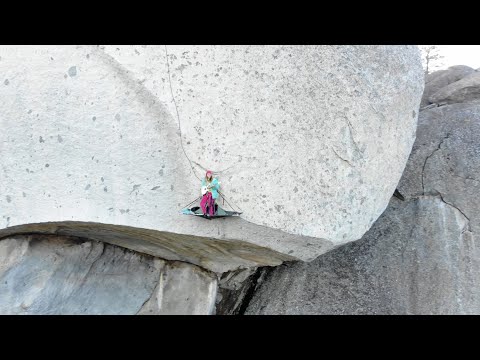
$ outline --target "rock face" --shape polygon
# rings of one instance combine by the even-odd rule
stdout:
[[[272,271],[255,293],[245,314],[458,314],[478,314],[480,310],[480,287],[478,281],[480,274],[480,250],[464,216],[454,207],[443,202],[440,197],[424,196],[404,202],[394,198],[385,212],[361,240],[345,245],[322,256],[312,262],[282,265]]]
[[[454,82],[434,93],[429,99],[430,103],[445,104],[459,103],[472,101],[480,99],[480,73],[474,72],[458,81]]]
[[[480,230],[480,208],[478,198],[480,190],[480,103],[475,101],[437,107],[420,111],[416,141],[398,188],[405,201],[392,198],[387,209],[361,240],[332,251],[310,263],[282,266],[272,271],[253,297],[247,310],[246,314],[313,314],[480,314],[480,252],[478,235]]]
[[[466,76],[475,72],[473,68],[463,65],[459,65],[450,67],[446,70],[439,70],[427,75],[425,79],[425,87],[420,106],[421,107],[427,106],[431,103],[429,100],[431,96],[441,89],[452,83],[456,82],[460,80]]]
[[[480,144],[478,140],[480,136],[480,104],[476,102],[461,104],[454,104],[421,111],[417,133],[417,139],[403,176],[399,184],[399,188],[403,195],[412,197],[423,195],[441,196],[444,201],[459,209],[470,221],[469,228],[478,234],[480,227],[480,207],[476,197],[480,189],[480,180],[478,176],[480,172]]]
[[[42,235],[21,235],[0,240],[0,314],[167,314],[211,314],[215,312],[215,303],[217,283],[216,277],[195,266],[177,262],[168,262],[118,247],[100,242],[70,237]]]
[[[263,281],[265,277],[272,268],[268,267],[264,267],[259,269],[246,269],[222,274],[218,284],[216,304],[216,315],[241,315],[245,313],[248,304],[259,284]]]
[[[92,238],[170,260],[187,261],[218,273],[256,266],[275,265],[295,259],[310,260],[337,246],[360,238],[385,209],[404,168],[414,140],[418,106],[423,88],[423,76],[418,48],[411,46],[1,46],[0,70],[4,77],[0,87],[1,127],[9,130],[0,132],[2,181],[0,185],[2,217],[0,238],[23,232],[36,232]],[[216,171],[228,201],[243,210],[242,217],[209,221],[179,214],[181,207],[200,195],[199,179],[207,168]]]

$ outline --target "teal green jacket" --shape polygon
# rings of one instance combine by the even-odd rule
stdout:
[[[217,178],[213,178],[211,184],[211,189],[212,197],[213,199],[217,199],[219,195],[218,192],[220,185]],[[205,186],[207,186],[207,183],[205,179],[206,178],[202,179],[202,187]]]

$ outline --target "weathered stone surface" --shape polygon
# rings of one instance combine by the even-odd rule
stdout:
[[[479,251],[480,211],[478,196],[480,192],[480,141],[480,103],[474,102],[443,106],[420,112],[416,140],[406,168],[398,187],[405,201],[392,198],[388,208],[361,240],[334,250],[310,263],[281,266],[273,271],[253,297],[246,314],[270,314],[274,313],[303,314],[480,314],[480,255]]]
[[[433,80],[438,77],[448,72],[448,70],[439,70],[435,71],[426,75],[425,78],[425,83],[428,84]]]
[[[217,281],[216,277],[202,270],[199,267],[184,263],[174,262],[164,271],[156,288],[150,299],[137,314],[142,315],[146,314],[153,315],[210,315],[215,313],[215,302],[217,291]]]
[[[477,196],[480,192],[480,103],[474,102],[470,103],[448,105],[422,111],[418,121],[417,138],[404,173],[398,186],[401,193],[406,197],[412,197],[420,195],[441,195],[444,201],[460,209],[470,221],[471,230],[478,234],[480,230],[480,206]]]
[[[457,81],[474,72],[475,71],[473,68],[463,65],[450,66],[447,70],[440,70],[427,75],[425,79],[426,82],[420,106],[421,108],[430,104],[429,97],[435,93],[448,85]]]
[[[467,231],[468,223],[464,216],[455,208],[443,202],[440,197],[424,196],[404,202],[394,198],[385,212],[361,240],[343,246],[326,254],[311,262],[282,265],[272,271],[254,295],[245,314],[480,314],[480,249],[471,231]]]
[[[171,233],[120,225],[86,222],[66,222],[52,222],[13,226],[0,230],[0,239],[19,233],[40,233],[77,236],[105,242],[134,250],[168,260],[177,260],[194,264],[218,273],[222,273],[231,270],[259,266],[274,266],[295,258],[246,241],[232,241],[207,237]],[[295,240],[295,236],[279,231],[265,231],[264,227],[242,222],[241,226],[231,228],[237,236],[263,236],[265,241],[282,241],[287,244]],[[237,218],[228,220],[237,225],[242,219]],[[204,226],[203,219],[197,219],[196,226]]]
[[[480,100],[480,74],[477,72],[473,72],[460,80],[450,84],[442,88],[430,96],[429,100],[431,103],[444,104],[448,104],[468,102],[476,100]]]
[[[253,294],[256,288],[259,279],[266,271],[270,267],[264,267],[259,270],[252,268],[234,271],[222,274],[221,278],[219,279],[216,303],[216,315],[236,315],[240,314],[246,310],[246,306],[249,301],[245,298],[250,298]]]
[[[186,260],[217,272],[281,263],[293,259],[310,260],[336,246],[360,238],[384,210],[403,170],[414,139],[418,108],[423,87],[423,75],[418,48],[414,46],[166,46],[2,46],[0,68],[5,80],[0,88],[1,126],[9,131],[0,132],[2,180],[0,184],[3,236],[39,228],[51,233],[59,229],[73,235],[102,234],[102,241],[114,243],[121,237],[123,246],[171,260]],[[180,207],[199,195],[199,180],[193,175],[185,150],[199,178],[207,167],[217,172],[228,200],[243,210],[242,218],[209,221],[179,214]],[[172,88],[181,122],[181,135],[171,92]],[[145,242],[130,235],[135,227]],[[254,257],[259,248],[264,249],[259,258]]]
[[[100,242],[64,236],[32,235],[21,235],[0,240],[0,314],[178,314],[214,314],[217,278],[195,266],[173,262],[168,262],[118,247]]]

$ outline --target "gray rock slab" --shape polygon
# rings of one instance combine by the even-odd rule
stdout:
[[[463,65],[456,65],[449,68],[445,70],[440,70],[427,75],[425,79],[426,84],[421,103],[420,107],[422,108],[430,104],[429,97],[441,89],[461,79],[475,71],[473,68]]]
[[[450,104],[467,102],[474,101],[480,101],[480,74],[477,72],[473,72],[465,77],[442,88],[430,96],[429,100],[431,103],[444,104]]]
[[[457,209],[443,202],[440,197],[424,196],[403,202],[394,198],[386,211],[361,240],[343,246],[320,257],[312,262],[282,265],[272,271],[256,292],[249,305],[246,314],[420,314],[480,314],[480,262],[478,241],[468,229],[468,222]]]
[[[0,314],[47,315],[109,315],[160,314],[214,314],[217,280],[215,275],[190,264],[167,261],[101,242],[65,236],[45,235],[20,235],[0,240]]]

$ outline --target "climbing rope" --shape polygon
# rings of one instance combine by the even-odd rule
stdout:
[[[235,209],[226,199],[225,195],[219,191],[218,190],[219,195],[223,198],[224,202],[226,201],[228,205],[232,208],[232,210],[236,211]],[[185,206],[180,209],[186,209],[192,204],[202,198],[203,195],[201,195],[191,202]],[[241,211],[237,211],[238,212],[243,212],[243,210],[237,205],[236,204],[236,208]]]
[[[215,171],[211,170],[213,175],[217,175],[225,173],[230,169],[236,165],[237,164],[234,164],[221,171]],[[198,163],[194,161],[193,161],[197,166],[201,168],[205,171],[209,170],[203,167],[203,166]]]
[[[200,181],[202,181],[197,175],[194,167],[184,148],[183,143],[183,139],[181,127],[181,123],[178,108],[173,91],[170,70],[168,55],[167,45],[164,45],[165,49],[168,76],[169,80],[169,85],[173,102],[176,110],[177,117],[180,136],[181,147],[185,156],[189,162],[193,173],[196,178]],[[218,175],[219,174],[224,173],[235,165],[235,164],[226,169],[219,171],[212,171],[212,174]],[[218,192],[231,208],[235,210],[233,206],[229,203],[225,196],[219,190]],[[182,208],[183,209],[187,208],[190,205],[202,197],[201,195],[194,200]],[[207,169],[195,162],[196,165],[200,167],[206,171]],[[244,212],[237,204],[236,206],[239,210],[240,208],[240,212]]]
[[[183,145],[183,138],[182,134],[180,118],[179,114],[178,109],[173,91],[171,78],[170,73],[167,45],[165,45],[165,49],[167,66],[168,75],[169,79],[169,83],[172,97],[175,107],[177,116],[179,129],[180,133],[181,146],[184,153],[186,157],[190,164],[193,173],[198,180],[201,181],[201,180],[197,175],[191,161],[186,152]]]
[[[226,199],[225,195],[218,190],[218,192],[231,208],[235,211],[235,209]],[[243,211],[237,204],[236,206],[240,211],[238,212],[243,212]]]
[[[189,207],[187,206],[189,206],[198,200],[202,197],[202,195],[198,197],[194,200],[185,206],[180,209],[185,209]]]
[[[208,171],[204,167],[195,161],[191,161],[187,154],[183,145],[183,137],[181,127],[181,122],[177,105],[173,91],[171,77],[168,55],[167,45],[165,45],[166,60],[167,64],[167,69],[169,80],[169,85],[173,102],[175,107],[178,123],[180,134],[181,146],[186,158],[189,162],[193,173],[197,179],[201,181],[201,180],[197,175],[194,166],[191,164],[194,163],[205,171]],[[212,171],[212,174],[216,175],[223,174],[236,165],[234,164],[223,170],[219,171]]]

